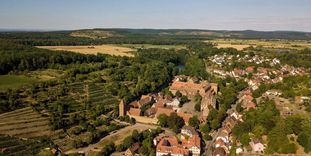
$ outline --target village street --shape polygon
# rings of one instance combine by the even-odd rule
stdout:
[[[202,155],[211,156],[213,152],[213,148],[214,142],[215,142],[217,137],[221,130],[221,128],[224,126],[224,122],[228,120],[230,118],[230,114],[234,112],[236,112],[236,107],[237,103],[236,103],[232,105],[231,104],[231,108],[227,110],[227,113],[228,115],[224,121],[223,120],[222,127],[220,127],[217,131],[212,132],[211,137],[212,135],[212,140],[208,142],[205,148],[205,153]]]

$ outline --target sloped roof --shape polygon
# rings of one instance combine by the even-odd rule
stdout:
[[[162,114],[167,114],[165,115],[170,116],[171,113],[176,112],[172,109],[168,108],[161,108],[161,107],[157,109],[156,117],[157,116],[158,116]]]
[[[137,108],[130,108],[128,112],[130,115],[139,116],[140,116],[141,112],[141,110]]]
[[[198,135],[194,135],[194,136],[189,138],[188,140],[184,139],[182,142],[182,145],[188,148],[190,148],[194,146],[200,149],[201,145],[200,147],[201,143],[201,140],[199,136]]]

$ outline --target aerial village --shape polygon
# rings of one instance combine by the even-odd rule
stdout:
[[[182,137],[179,139],[172,135],[165,135],[154,139],[154,143],[156,146],[156,155],[158,156],[170,154],[173,155],[192,155],[197,156],[201,154],[202,150],[201,143],[202,141],[200,136],[195,128],[188,125],[190,119],[196,114],[200,122],[204,123],[211,107],[215,107],[216,101],[217,88],[217,84],[213,83],[209,83],[205,81],[201,81],[197,78],[193,78],[185,76],[176,76],[168,90],[173,94],[180,93],[190,99],[194,99],[195,95],[198,94],[202,97],[201,103],[200,112],[194,113],[194,110],[190,110],[182,107],[181,100],[178,96],[174,97],[166,96],[161,93],[150,94],[141,96],[140,100],[125,104],[122,100],[119,105],[119,110],[120,116],[128,115],[129,117],[133,118],[138,122],[148,124],[158,124],[158,117],[163,114],[169,116],[173,113],[175,113],[184,120],[185,124],[181,129],[181,133]],[[142,113],[141,108],[145,106],[150,105],[152,106],[143,112]],[[190,107],[194,109],[194,106]]]
[[[154,138],[153,142],[156,149],[156,156],[169,155],[175,156],[192,155],[194,156],[203,155],[226,156],[233,152],[240,155],[263,155],[267,145],[267,136],[263,136],[259,138],[254,137],[249,140],[247,146],[243,145],[233,134],[232,129],[237,125],[244,122],[243,113],[257,108],[257,104],[264,99],[274,100],[277,108],[283,116],[300,113],[303,111],[296,108],[291,108],[288,99],[281,97],[282,92],[274,89],[266,91],[258,97],[253,97],[253,92],[258,89],[261,84],[271,84],[281,82],[285,77],[292,76],[303,75],[307,73],[306,69],[285,65],[281,65],[279,59],[268,59],[254,55],[253,57],[247,56],[242,57],[236,56],[232,56],[224,54],[223,56],[216,56],[210,57],[210,61],[214,63],[210,68],[210,72],[220,78],[231,77],[237,80],[242,80],[246,82],[248,86],[237,94],[237,102],[230,107],[227,111],[227,115],[221,124],[220,128],[209,132],[210,139],[203,139],[203,133],[201,128],[190,126],[189,121],[195,116],[198,120],[200,124],[206,123],[211,109],[217,109],[216,98],[219,93],[217,83],[212,83],[204,81],[199,78],[181,75],[175,77],[169,87],[169,90],[172,96],[165,95],[161,92],[141,96],[139,100],[131,102],[127,104],[121,101],[119,105],[119,116],[128,116],[135,119],[137,123],[152,124],[159,124],[158,118],[164,114],[169,117],[172,113],[182,118],[185,124],[180,130],[179,134],[169,133],[164,133]],[[249,66],[244,69],[238,69],[236,68],[231,71],[225,71],[221,68],[223,64],[230,64],[231,57],[237,57],[239,61],[252,62],[258,64],[269,63],[271,67],[275,66],[279,66],[278,70],[262,67],[254,68],[253,66]],[[310,97],[298,96],[294,98],[294,103],[299,105],[310,101]],[[194,111],[194,105],[197,94],[202,97],[199,111]],[[181,95],[187,97],[187,101],[182,103]],[[134,155],[136,151],[130,153]],[[180,94],[180,96],[175,95]]]

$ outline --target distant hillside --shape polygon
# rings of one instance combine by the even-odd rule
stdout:
[[[300,40],[311,40],[311,32],[278,31],[270,31],[270,32],[246,30],[246,31],[225,31],[208,30],[186,29],[115,29],[117,28],[105,29],[98,28],[96,29],[84,29],[78,30],[56,31],[35,32],[33,31],[10,31],[0,32],[0,39],[8,40],[15,43],[34,46],[45,46],[68,45],[90,45],[113,44],[142,44],[165,45],[184,45],[192,42],[203,41],[213,39],[277,39]]]
[[[251,30],[239,31],[230,31],[220,30],[222,31],[214,30],[210,30],[188,29],[103,29],[101,30],[106,30],[123,33],[126,32],[132,34],[156,35],[161,35],[166,36],[164,35],[177,36],[202,36],[216,38],[228,38],[249,39],[307,39],[307,40],[311,39],[311,32],[307,32],[285,31],[255,31]]]
[[[286,31],[255,31],[251,30],[239,31],[214,30],[190,29],[137,29],[115,28],[106,29],[102,28],[98,28],[94,29],[86,29],[67,31],[48,31],[20,30],[0,29],[0,35],[7,32],[16,33],[20,33],[23,35],[27,34],[27,32],[33,34],[46,36],[46,34],[55,34],[59,35],[61,33],[66,33],[73,37],[85,38],[98,39],[102,39],[112,37],[125,37],[135,35],[146,35],[169,36],[176,36],[174,37],[183,36],[195,36],[215,38],[226,38],[249,39],[300,39],[307,40],[311,39],[311,32]]]

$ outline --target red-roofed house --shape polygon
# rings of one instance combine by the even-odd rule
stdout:
[[[175,112],[173,109],[169,108],[163,108],[161,107],[157,109],[156,116],[157,117],[162,114],[167,114],[165,115],[170,116],[171,113]]]
[[[162,138],[161,139],[157,145],[156,148],[156,156],[161,156],[170,154],[172,156],[188,156],[189,154],[189,150],[182,147],[183,146],[179,144],[177,138],[173,136],[166,136]]]
[[[199,136],[198,135],[194,135],[194,136],[189,138],[188,140],[184,139],[182,142],[182,145],[189,150],[191,155],[195,156],[199,156],[201,152],[201,140]]]
[[[138,108],[130,108],[128,112],[127,111],[128,115],[133,116],[140,116],[141,114],[141,110]]]
[[[252,66],[247,67],[245,70],[247,71],[245,72],[252,73],[254,71],[254,67]]]

